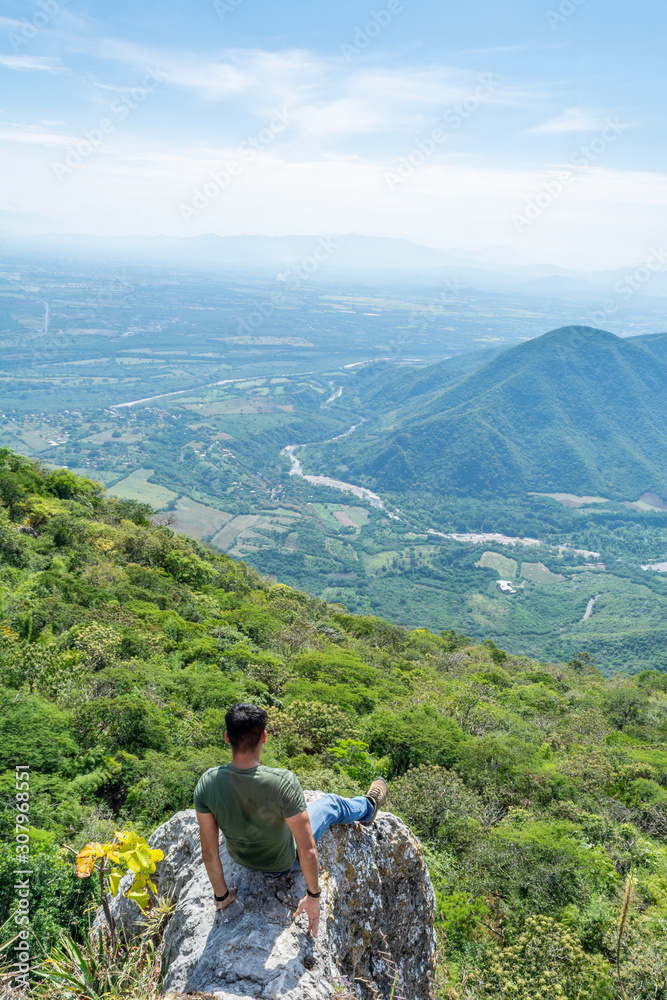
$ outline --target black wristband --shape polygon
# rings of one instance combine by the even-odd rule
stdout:
[[[216,902],[224,902],[229,896],[230,892],[229,890],[222,896],[218,896],[214,894],[214,898]]]
[[[321,894],[321,890],[315,893],[311,892],[307,888],[306,893],[307,891],[307,896],[311,898],[319,898]]]

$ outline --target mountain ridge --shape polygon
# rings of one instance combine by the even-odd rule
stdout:
[[[334,457],[345,466],[346,474],[356,474],[386,488],[418,484],[452,493],[549,491],[599,493],[625,499],[644,492],[667,493],[667,387],[667,362],[638,338],[620,338],[611,333],[589,327],[562,327],[502,352],[453,384],[425,393],[393,410],[390,421],[379,419],[363,428],[362,434],[339,443]],[[421,374],[427,384],[429,368]]]

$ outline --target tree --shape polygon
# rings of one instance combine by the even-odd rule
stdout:
[[[650,703],[650,698],[646,691],[634,686],[627,685],[613,689],[607,693],[604,703],[604,708],[607,715],[617,728],[622,730],[630,724],[640,722]]]

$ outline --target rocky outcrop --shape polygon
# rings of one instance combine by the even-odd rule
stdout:
[[[225,1000],[288,998],[292,1000],[319,1000],[333,995],[335,983],[348,982],[360,998],[389,997],[396,979],[396,995],[411,1000],[428,1000],[432,995],[431,981],[435,962],[434,895],[419,842],[399,818],[381,812],[372,826],[334,826],[320,841],[322,912],[319,936],[314,940],[307,934],[305,916],[293,922],[292,915],[306,888],[300,871],[276,880],[240,867],[230,860],[221,837],[221,856],[228,884],[238,886],[237,902],[218,914],[201,857],[195,811],[178,812],[152,835],[150,844],[163,850],[166,858],[159,866],[158,891],[171,893],[176,906],[164,938],[168,967],[164,991],[172,996],[187,992],[212,995]],[[129,931],[138,914],[135,904],[117,898],[113,903],[116,916]],[[306,793],[309,800],[320,793]]]

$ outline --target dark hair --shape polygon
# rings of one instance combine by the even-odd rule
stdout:
[[[246,704],[242,703],[233,706],[227,710],[225,717],[227,731],[232,749],[236,751],[244,751],[256,749],[268,722],[268,716],[265,710],[253,704]]]

